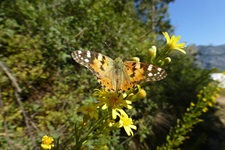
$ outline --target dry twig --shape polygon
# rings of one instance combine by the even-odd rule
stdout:
[[[20,109],[22,113],[26,126],[29,136],[30,137],[32,141],[32,144],[35,148],[35,139],[32,133],[31,127],[29,122],[29,118],[26,113],[22,102],[20,97],[18,93],[21,93],[22,91],[17,82],[16,78],[9,72],[7,68],[2,61],[1,63],[0,61],[0,66],[5,73],[11,81],[13,86],[15,87],[14,95],[15,95],[16,100],[20,107]],[[6,132],[7,130],[7,124],[5,124],[6,125],[5,127]],[[10,138],[9,141],[8,141],[11,146],[10,142]],[[3,107],[3,105],[1,106]],[[1,109],[3,110],[3,108]],[[3,113],[5,112],[1,112]]]

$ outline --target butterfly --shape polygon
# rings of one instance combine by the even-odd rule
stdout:
[[[112,92],[117,92],[121,93],[131,89],[135,87],[138,84],[149,81],[158,81],[164,79],[167,75],[164,69],[161,68],[153,65],[140,62],[132,61],[124,61],[124,63],[120,57],[119,59],[119,57],[114,60],[111,58],[107,56],[100,53],[90,51],[86,51],[78,50],[77,51],[73,51],[71,55],[76,62],[86,67],[91,70],[93,74],[97,77],[98,81],[107,91]]]

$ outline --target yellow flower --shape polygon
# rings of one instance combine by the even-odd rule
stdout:
[[[214,104],[215,103],[217,102],[215,96],[211,96],[211,100]]]
[[[205,113],[209,110],[207,109],[209,108],[205,107],[201,110]]]
[[[110,119],[107,119],[107,123],[109,127],[113,127],[111,126],[115,125],[115,121]]]
[[[51,137],[46,135],[42,137],[42,142],[41,147],[45,150],[51,150],[54,146],[53,141],[55,140]]]
[[[208,102],[208,106],[212,107],[214,105],[210,102]]]
[[[197,94],[197,97],[200,98],[203,96],[201,94]]]
[[[163,34],[166,39],[167,43],[166,47],[167,47],[169,51],[177,49],[175,50],[178,50],[183,53],[186,54],[186,52],[182,49],[184,48],[186,44],[184,43],[178,43],[178,41],[179,41],[181,37],[179,36],[175,37],[174,35],[170,38],[169,34],[167,32],[163,32]]]
[[[218,98],[221,96],[219,94],[215,94],[215,97]]]
[[[193,108],[195,105],[192,101],[190,104]]]
[[[124,113],[120,115],[119,127],[123,127],[125,130],[128,136],[132,136],[131,135],[133,136],[133,132],[132,129],[136,130],[137,128],[134,124],[133,126],[133,122],[131,117],[130,119],[126,113],[124,115]]]
[[[98,116],[97,107],[91,103],[87,106],[81,106],[79,109],[79,111],[84,113],[86,115],[90,116],[90,118],[93,118],[98,119]]]
[[[202,101],[206,102],[208,100],[205,98],[203,98]]]
[[[125,107],[129,109],[130,109],[133,107],[129,104],[133,103],[131,101],[123,99],[126,97],[126,94],[122,94],[114,93],[107,92],[103,90],[96,90],[96,92],[94,94],[96,98],[96,99],[100,101],[97,105],[100,106],[102,106],[102,109],[106,109],[108,108],[112,110],[112,118],[115,119],[116,119],[116,116],[118,116],[120,111],[121,111],[123,107]]]

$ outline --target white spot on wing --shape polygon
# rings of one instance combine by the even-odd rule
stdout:
[[[135,68],[138,69],[140,68],[140,63],[136,63]]]
[[[152,77],[154,75],[151,73],[152,72],[148,73],[148,76]]]
[[[148,70],[151,71],[153,67],[153,65],[149,65]]]
[[[87,64],[89,61],[88,59],[84,59],[84,60]]]
[[[102,60],[102,55],[100,53],[98,56],[98,60],[102,61],[100,60]]]
[[[90,58],[91,56],[91,52],[89,51],[87,51],[87,57]]]

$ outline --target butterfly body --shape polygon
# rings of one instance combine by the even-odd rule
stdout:
[[[144,63],[132,61],[127,61],[123,62],[121,58],[119,58],[119,57],[114,60],[109,57],[99,53],[88,51],[84,51],[78,50],[71,53],[74,60],[82,65],[83,65],[92,71],[93,73],[97,78],[99,83],[107,90],[111,92],[124,92],[132,88],[137,84],[148,81],[157,81],[162,79],[166,77],[166,73],[162,68],[154,66],[154,65]]]

